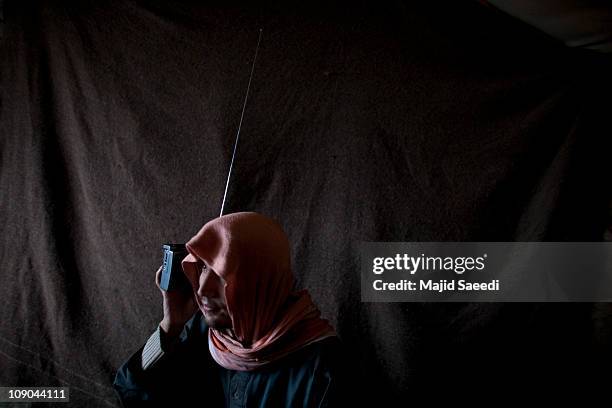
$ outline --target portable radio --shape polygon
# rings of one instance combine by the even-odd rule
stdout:
[[[182,289],[190,289],[191,285],[189,282],[182,269],[181,262],[188,253],[184,244],[163,244],[163,268],[160,283],[161,289],[167,291]]]

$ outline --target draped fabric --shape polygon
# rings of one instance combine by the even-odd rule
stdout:
[[[320,312],[313,302],[307,290],[293,291],[294,279],[291,267],[289,243],[287,236],[279,224],[266,216],[253,212],[239,212],[221,216],[208,222],[185,244],[190,254],[182,260],[182,267],[193,288],[196,299],[200,281],[200,271],[205,261],[206,268],[212,268],[206,273],[216,273],[222,280],[226,305],[232,324],[230,329],[209,328],[208,341],[210,353],[217,363],[227,369],[245,371],[257,370],[276,362],[310,344],[336,335],[334,330],[326,320],[320,318]]]
[[[165,242],[186,242],[206,221],[218,215],[259,29],[263,32],[225,207],[226,212],[257,211],[279,221],[288,234],[297,288],[305,288],[344,341],[346,351],[358,359],[356,390],[369,390],[360,402],[396,405],[398,401],[481,395],[590,395],[610,383],[612,316],[609,304],[369,303],[360,302],[359,243],[365,241],[600,241],[610,224],[611,56],[571,48],[510,17],[472,1],[420,2],[326,2],[206,3],[158,0],[86,2],[5,1],[0,34],[0,224],[2,228],[0,306],[0,386],[69,386],[73,406],[117,406],[111,384],[118,365],[143,344],[162,318],[161,297],[154,280]]]

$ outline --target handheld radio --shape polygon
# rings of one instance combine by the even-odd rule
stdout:
[[[184,273],[182,269],[181,262],[188,253],[184,244],[162,244],[163,252],[163,267],[160,282],[161,289],[167,291],[181,289],[190,289],[191,285]]]

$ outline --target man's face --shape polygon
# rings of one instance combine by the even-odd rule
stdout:
[[[225,293],[225,281],[219,276],[206,264],[202,263],[200,266],[199,283],[196,293],[196,301],[205,318],[206,323],[211,327],[217,329],[221,329],[232,328],[232,323],[227,308]]]

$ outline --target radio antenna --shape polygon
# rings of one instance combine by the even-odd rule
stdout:
[[[231,159],[224,193],[220,212],[220,216],[223,216],[224,207],[226,199],[231,175],[238,145],[240,132],[247,103],[256,60],[257,57],[263,29],[261,27],[259,30],[259,34],[251,69],[250,75],[247,88],[245,95],[241,114],[238,129],[236,135],[233,151]]]

